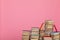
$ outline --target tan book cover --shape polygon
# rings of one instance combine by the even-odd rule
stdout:
[[[59,39],[60,37],[60,32],[52,32],[51,35],[53,39]]]
[[[32,27],[32,31],[39,31],[39,28],[37,27]]]
[[[23,38],[25,39],[21,39],[24,40],[29,40],[29,38]]]
[[[39,34],[39,32],[37,31],[32,31],[31,34]]]
[[[39,38],[39,36],[31,36],[31,38]]]
[[[31,36],[22,36],[23,39],[29,38]]]
[[[23,35],[30,35],[30,31],[28,31],[24,30],[22,34]]]
[[[60,39],[56,38],[58,39],[52,39],[55,40],[60,40]]]
[[[59,39],[60,37],[59,35],[57,35],[52,38],[56,39]]]
[[[46,20],[45,23],[48,24],[52,25],[54,22],[51,20]]]
[[[53,25],[50,25],[46,24],[45,27],[48,28],[53,28]]]
[[[33,40],[40,40],[38,39],[30,39]]]
[[[52,40],[52,37],[43,37],[43,40]]]

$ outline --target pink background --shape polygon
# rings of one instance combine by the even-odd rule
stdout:
[[[26,29],[30,30],[32,26],[33,27],[39,27],[41,23],[48,19],[50,19],[54,21],[57,27],[58,31],[60,31],[59,29],[60,29],[59,25],[60,27],[60,0],[0,0],[0,5],[1,11],[0,9],[1,16],[0,14],[1,21],[0,22],[1,26],[0,24],[0,31],[1,29],[0,34],[0,39],[3,40],[22,40],[22,30],[28,30]]]

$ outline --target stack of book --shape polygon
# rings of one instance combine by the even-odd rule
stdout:
[[[29,40],[30,38],[30,31],[26,30],[23,30],[22,39],[23,40]]]
[[[46,36],[50,36],[50,33],[53,32],[53,21],[49,20],[46,20],[45,23],[45,34]]]
[[[44,30],[42,30],[37,27],[32,27],[31,31],[24,30],[23,32],[22,39],[25,40],[60,40],[60,32],[55,32],[53,31],[54,25],[53,21],[49,20],[47,20],[45,21]]]
[[[53,40],[60,40],[60,32],[52,32],[51,35]]]
[[[39,40],[39,28],[37,27],[32,27],[31,34],[31,38],[29,39],[34,40]]]

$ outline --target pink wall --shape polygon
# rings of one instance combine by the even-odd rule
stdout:
[[[1,40],[21,40],[22,36],[22,30],[26,29],[30,30],[32,26],[35,27],[39,26],[37,27],[39,27],[42,22],[44,22],[44,20],[49,19],[50,19],[54,20],[57,27],[58,31],[60,31],[59,29],[60,29],[59,25],[60,27],[60,0],[1,0],[1,6],[0,4],[1,8],[1,27],[0,25],[1,29],[0,27],[1,31],[1,37],[0,35]]]

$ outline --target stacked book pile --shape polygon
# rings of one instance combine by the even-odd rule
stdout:
[[[23,32],[22,36],[22,40],[60,40],[60,32],[55,31],[57,32],[55,32],[53,31],[54,25],[53,21],[49,20],[46,20],[44,24],[44,28],[46,29],[42,30],[37,27],[32,27],[31,31],[25,30]]]
[[[37,27],[33,27],[31,31],[31,38],[29,39],[34,40],[39,40],[39,28]]]
[[[22,39],[23,40],[29,40],[30,38],[30,31],[26,30],[23,30]]]

